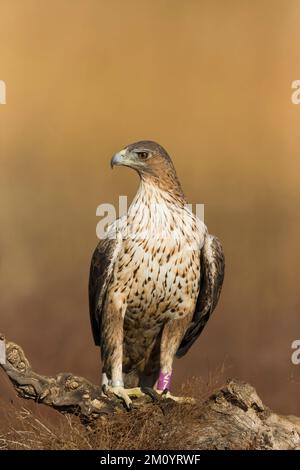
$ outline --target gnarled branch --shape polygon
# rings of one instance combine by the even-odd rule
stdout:
[[[182,441],[183,448],[204,449],[300,449],[300,418],[292,416],[281,416],[274,413],[264,405],[252,385],[235,380],[228,380],[227,384],[218,390],[204,403],[196,403],[197,411],[189,425],[188,429],[182,429],[184,435],[194,436],[188,442]],[[121,402],[115,397],[108,398],[102,396],[100,387],[93,384],[81,377],[76,376],[70,373],[60,373],[54,377],[49,377],[38,374],[33,371],[21,347],[12,342],[5,340],[4,336],[0,334],[0,342],[6,351],[6,361],[1,366],[9,378],[19,396],[26,399],[31,399],[54,408],[63,413],[75,413],[85,420],[95,419],[101,416],[128,412]],[[134,401],[137,407],[148,407],[154,406],[150,397],[144,397]],[[165,403],[162,399],[159,405],[163,415]],[[173,402],[172,406],[185,406]],[[177,426],[185,426],[182,422]],[[173,433],[172,428],[168,432]]]
[[[0,334],[0,341],[5,343],[6,361],[0,365],[6,373],[13,385],[17,393],[21,398],[34,400],[35,401],[54,408],[63,413],[75,413],[82,417],[89,418],[95,418],[104,414],[112,413],[122,406],[117,399],[111,400],[105,397],[101,396],[101,388],[91,383],[84,378],[76,376],[71,373],[60,373],[53,377],[41,375],[34,372],[21,347],[13,342],[5,340],[4,335]]]

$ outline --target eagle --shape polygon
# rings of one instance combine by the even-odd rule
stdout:
[[[224,256],[222,246],[218,238],[209,234],[206,225],[194,215],[184,195],[170,156],[162,146],[152,141],[140,141],[127,146],[112,157],[111,166],[125,166],[135,170],[140,178],[139,188],[126,214],[108,226],[105,235],[98,244],[92,256],[89,281],[89,305],[91,325],[95,344],[100,347],[102,362],[102,388],[106,394],[113,394],[122,399],[129,408],[134,396],[140,396],[147,390],[155,389],[156,393],[169,394],[174,358],[184,356],[199,336],[218,302],[224,278]]]

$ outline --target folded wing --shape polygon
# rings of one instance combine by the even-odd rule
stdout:
[[[117,238],[111,239],[107,238],[100,241],[95,250],[92,257],[90,269],[89,284],[89,306],[91,325],[95,344],[99,346],[101,345],[101,324],[107,289],[113,273],[113,268],[119,252],[120,246],[120,242]]]
[[[224,276],[225,263],[223,250],[220,242],[217,237],[208,234],[201,252],[201,266],[200,289],[194,314],[192,321],[180,345],[176,354],[177,357],[182,357],[189,349],[201,333],[218,302],[223,282]]]

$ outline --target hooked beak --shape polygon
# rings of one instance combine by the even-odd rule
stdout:
[[[125,150],[121,150],[121,151],[117,153],[112,157],[111,162],[111,168],[113,168],[116,164],[116,166],[124,164],[124,160]]]

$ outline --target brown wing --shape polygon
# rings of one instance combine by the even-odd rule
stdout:
[[[193,319],[180,345],[176,354],[177,357],[182,357],[189,349],[201,333],[218,302],[224,278],[225,262],[222,246],[219,240],[215,237],[211,235],[208,235],[201,251],[201,266],[200,289],[194,314]]]
[[[107,288],[112,276],[114,264],[119,250],[120,242],[116,239],[108,239],[108,238],[100,241],[95,250],[92,257],[90,269],[89,284],[89,306],[91,326],[95,344],[99,346],[101,345],[101,322]]]

